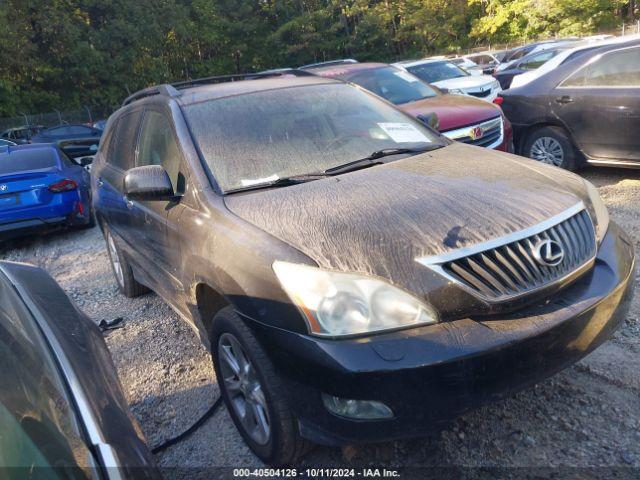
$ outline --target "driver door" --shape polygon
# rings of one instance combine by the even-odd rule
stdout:
[[[552,93],[553,97],[551,103],[553,112],[568,128],[577,144],[588,157],[593,159],[610,160],[640,161],[640,82],[640,46],[622,48],[607,52],[578,70],[560,84]]]
[[[171,241],[167,225],[167,220],[179,206],[179,197],[184,193],[185,179],[181,169],[183,163],[182,156],[168,113],[159,109],[148,109],[144,114],[139,141],[136,166],[161,165],[167,172],[171,181],[176,198],[167,200],[142,201],[136,200],[128,200],[136,242],[139,247],[140,258],[139,267],[143,270],[144,282],[168,300],[172,299],[176,291],[181,290],[181,284],[175,276],[175,267],[172,263]]]

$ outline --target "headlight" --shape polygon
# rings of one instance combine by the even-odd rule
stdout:
[[[311,333],[327,336],[334,336],[360,334],[403,327],[435,323],[439,320],[434,310],[411,295],[381,280],[364,276],[326,271],[315,267],[276,261],[273,268],[286,293],[305,316]]]
[[[584,180],[584,183],[590,199],[591,207],[590,212],[593,218],[596,234],[597,243],[599,244],[604,237],[607,231],[609,223],[609,215],[606,207],[603,202],[597,189],[591,182]]]
[[[465,93],[460,89],[448,89],[448,93],[451,94],[465,95]]]

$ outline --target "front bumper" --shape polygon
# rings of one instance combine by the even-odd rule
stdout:
[[[465,411],[508,395],[548,377],[582,358],[610,337],[626,314],[634,286],[634,250],[631,242],[616,224],[612,223],[602,243],[593,269],[554,296],[510,314],[491,318],[470,318],[365,338],[338,340],[320,339],[255,324],[255,329],[273,361],[289,385],[288,397],[298,417],[301,434],[314,442],[333,445],[380,441],[423,434],[440,428]],[[321,392],[344,398],[382,401],[394,411],[394,419],[360,422],[338,417],[326,411],[321,401]]]

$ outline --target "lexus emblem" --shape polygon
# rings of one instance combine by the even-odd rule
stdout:
[[[534,257],[538,263],[544,266],[556,266],[560,264],[564,257],[564,251],[562,245],[556,241],[549,239],[544,239],[536,243],[533,248],[533,253]]]
[[[472,140],[476,140],[482,137],[483,137],[484,133],[481,127],[476,127],[470,130],[470,135]]]
[[[9,187],[5,184],[1,184],[0,187],[0,191],[6,191],[8,188]]]

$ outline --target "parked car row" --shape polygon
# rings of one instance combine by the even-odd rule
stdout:
[[[46,128],[42,126],[34,126],[32,125],[8,129],[0,133],[0,139],[9,141],[15,144],[42,143],[52,143],[64,139],[82,138],[93,137],[99,138],[102,132],[100,127],[101,123],[96,121],[97,127],[81,124],[64,124],[52,127]]]
[[[392,103],[415,118],[435,128],[449,138],[470,144],[505,151],[512,149],[512,136],[511,127],[498,106],[473,97],[477,95],[452,95],[444,94],[437,88],[433,88],[417,76],[407,71],[407,67],[401,68],[391,65],[379,63],[355,63],[351,62],[338,64],[332,61],[330,65],[319,65],[311,67],[305,67],[304,71],[326,78],[333,78],[356,84]],[[412,72],[426,75],[426,67],[420,72]],[[467,84],[468,90],[478,90],[471,87]]]

